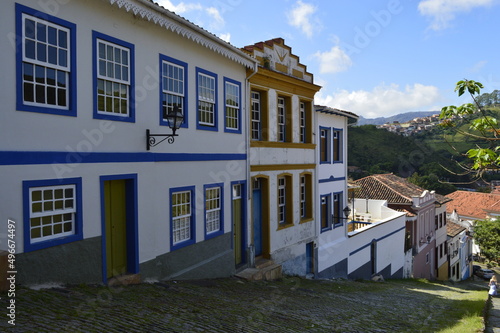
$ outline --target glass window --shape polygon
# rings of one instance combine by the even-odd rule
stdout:
[[[18,95],[17,102],[18,110],[48,113],[63,115],[76,116],[75,101],[72,97],[72,91],[76,77],[75,63],[73,46],[76,27],[74,24],[46,14],[40,15],[39,12],[28,7],[16,4],[16,19],[21,22],[18,26],[22,29],[16,33],[20,39],[18,43],[19,51],[17,61],[19,66],[21,77],[18,81]]]
[[[241,133],[240,124],[240,85],[232,82],[226,81],[225,84],[225,124],[226,130],[231,130],[236,132]]]
[[[258,92],[252,91],[251,94],[251,138],[254,140],[261,140],[261,102],[260,93]]]
[[[97,60],[98,64],[97,69],[97,112],[103,114],[110,114],[116,116],[129,117],[130,91],[130,50],[115,44],[103,40],[97,39]]]
[[[205,188],[205,203],[206,233],[208,234],[216,232],[221,230],[221,189],[222,188],[218,187]]]
[[[173,244],[175,245],[182,242],[190,240],[192,237],[192,204],[191,191],[184,191],[180,192],[176,192],[172,193],[171,197],[172,221]]]
[[[198,106],[198,128],[211,127],[216,131],[216,78],[215,74],[212,74],[198,69],[197,80]]]

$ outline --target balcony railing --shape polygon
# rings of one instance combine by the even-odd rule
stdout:
[[[355,221],[352,221],[348,222],[348,232],[351,232],[364,227],[372,224],[371,222]]]

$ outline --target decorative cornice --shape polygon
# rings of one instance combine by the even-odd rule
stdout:
[[[205,30],[156,4],[147,0],[109,0],[111,5],[115,5],[124,10],[162,27],[199,44],[236,62],[249,68],[253,68],[257,61],[250,57],[242,51]]]

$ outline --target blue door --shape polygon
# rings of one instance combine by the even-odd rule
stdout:
[[[252,202],[253,204],[253,230],[254,236],[255,256],[259,256],[262,255],[262,200],[262,196],[261,189],[259,188],[253,190]]]

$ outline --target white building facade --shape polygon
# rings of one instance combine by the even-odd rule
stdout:
[[[211,277],[232,275],[237,265],[245,261],[248,233],[246,221],[248,195],[246,82],[247,72],[255,69],[257,63],[243,52],[193,24],[151,2],[139,0],[105,1],[75,1],[48,7],[41,2],[8,0],[2,4],[1,35],[8,36],[11,43],[0,48],[3,76],[16,84],[3,84],[0,95],[3,102],[0,123],[3,141],[0,145],[1,221],[14,221],[19,282],[26,284],[49,282],[75,283],[100,282],[126,275],[136,275],[143,279]],[[161,143],[148,149],[146,131],[155,134],[171,133],[166,116],[175,108],[182,111],[184,119],[173,144]],[[6,250],[6,237],[0,239],[0,249]],[[6,236],[6,223],[2,223],[2,234]],[[165,137],[154,137],[157,143]]]

